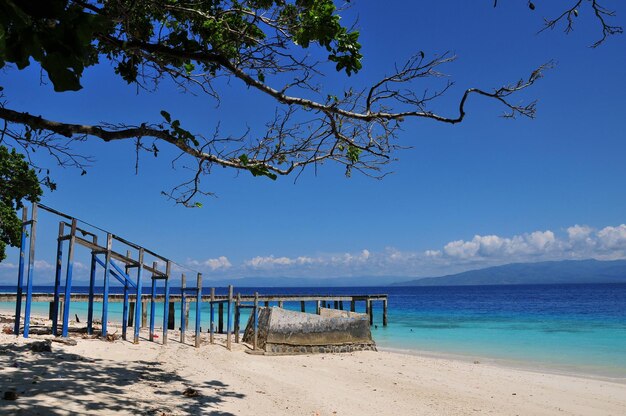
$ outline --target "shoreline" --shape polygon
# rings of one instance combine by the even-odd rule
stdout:
[[[487,362],[475,363],[447,358],[438,358],[387,351],[287,356],[260,356],[245,353],[246,344],[233,344],[233,351],[225,350],[223,336],[217,337],[217,343],[211,346],[205,333],[200,348],[193,348],[193,336],[187,335],[186,344],[179,343],[177,331],[172,331],[168,346],[147,341],[147,333],[142,331],[140,344],[120,340],[109,342],[73,334],[74,346],[51,342],[51,352],[34,352],[29,344],[54,337],[50,335],[35,335],[28,339],[0,332],[0,390],[17,392],[16,401],[0,400],[0,414],[141,414],[176,415],[210,414],[229,415],[378,415],[465,415],[469,414],[588,415],[626,414],[626,385],[604,380],[503,367]],[[5,316],[0,326],[9,326],[13,318]]]
[[[519,360],[486,356],[482,355],[453,353],[442,351],[425,350],[385,346],[382,347],[377,344],[377,349],[381,351],[412,356],[425,357],[437,359],[452,360],[467,363],[474,363],[474,361],[499,367],[527,371],[585,378],[602,381],[606,381],[626,385],[626,373],[622,376],[616,376],[603,372],[601,368],[596,371],[591,370],[590,367],[583,364],[561,364],[535,360]],[[0,316],[13,319],[15,311],[0,306]],[[109,319],[109,327],[116,332],[121,331],[121,320]],[[36,313],[31,313],[31,319],[37,319],[49,322],[47,315],[43,315]],[[157,325],[156,333],[160,335],[161,328]],[[174,332],[179,333],[170,329],[169,333]]]
[[[377,345],[378,350],[398,354],[403,354],[412,356],[425,357],[436,359],[451,360],[467,363],[473,363],[477,361],[481,364],[491,365],[507,369],[512,369],[543,374],[549,374],[582,378],[593,380],[603,381],[626,385],[626,374],[622,377],[618,377],[587,371],[583,371],[583,366],[570,365],[573,368],[563,368],[556,364],[527,360],[528,361],[497,358],[487,356],[458,354],[436,351],[407,349],[391,347],[381,347]]]

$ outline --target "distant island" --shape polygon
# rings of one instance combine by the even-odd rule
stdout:
[[[626,283],[626,260],[602,261],[591,259],[587,260],[575,260],[551,261],[532,263],[516,263],[467,271],[455,274],[437,277],[422,278],[394,283],[393,286],[418,286],[493,285],[544,284],[597,283]]]
[[[350,277],[320,278],[270,277],[247,277],[236,279],[210,281],[210,285],[219,287],[232,284],[238,287],[319,287],[408,286],[441,286],[464,285],[504,285],[537,284],[596,283],[607,283],[626,282],[626,260],[604,261],[590,259],[588,260],[575,260],[553,261],[530,263],[515,263],[469,271],[437,277],[427,277],[414,279],[400,276],[372,276]]]

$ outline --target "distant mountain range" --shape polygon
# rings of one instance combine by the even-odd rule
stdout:
[[[536,284],[595,283],[607,283],[626,282],[626,260],[606,261],[591,260],[576,260],[554,261],[531,263],[516,263],[463,272],[446,276],[421,278],[412,280],[397,276],[376,276],[354,277],[320,278],[264,277],[246,277],[238,279],[227,279],[206,281],[205,285],[220,287],[232,284],[238,287],[340,287],[363,286],[441,286],[464,285],[503,285]]]
[[[516,263],[463,272],[445,276],[424,278],[394,283],[393,286],[443,286],[466,285],[504,285],[537,284],[593,283],[626,283],[626,260],[606,261],[591,260],[576,260],[554,261],[531,263]]]

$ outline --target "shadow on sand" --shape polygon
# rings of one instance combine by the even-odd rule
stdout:
[[[197,385],[181,377],[175,372],[165,371],[158,362],[145,361],[123,362],[88,358],[78,355],[59,351],[53,343],[50,352],[33,352],[28,345],[8,344],[0,345],[0,415],[49,415],[84,414],[94,413],[107,414],[125,413],[163,416],[172,414],[209,415],[233,415],[218,409],[225,398],[243,399],[245,395],[229,390],[228,386],[217,380],[213,380]],[[3,400],[4,392],[15,392],[18,396],[17,400]],[[196,392],[186,396],[181,393],[189,386]]]

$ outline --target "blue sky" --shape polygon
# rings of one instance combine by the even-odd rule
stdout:
[[[98,159],[85,176],[71,169],[52,169],[60,189],[45,194],[41,202],[105,228],[164,255],[191,269],[203,271],[209,278],[236,278],[244,276],[297,276],[320,277],[373,275],[431,276],[507,262],[573,258],[625,258],[626,248],[626,146],[624,122],[626,118],[626,37],[617,35],[595,50],[588,47],[600,37],[599,27],[584,8],[572,34],[566,35],[559,29],[538,34],[543,17],[554,15],[554,5],[539,1],[533,13],[524,2],[502,2],[494,9],[491,2],[384,2],[357,1],[343,18],[350,23],[357,15],[364,55],[364,69],[351,79],[329,72],[322,81],[329,92],[341,91],[346,85],[369,85],[420,49],[429,54],[451,51],[458,59],[443,69],[457,84],[435,107],[444,114],[455,114],[460,95],[466,87],[492,88],[528,75],[536,66],[554,59],[558,64],[536,86],[520,95],[519,100],[539,100],[536,120],[499,118],[504,109],[491,101],[475,97],[467,104],[468,118],[455,127],[426,120],[408,120],[397,143],[412,147],[394,154],[399,159],[388,168],[393,173],[380,182],[355,174],[347,180],[338,166],[326,165],[316,172],[308,170],[294,183],[293,176],[273,181],[217,168],[203,180],[206,189],[216,193],[217,198],[204,198],[202,209],[187,209],[169,202],[159,193],[186,179],[184,169],[171,170],[172,152],[164,147],[158,159],[142,154],[137,176],[132,142],[104,144],[92,139],[77,149]],[[70,122],[118,121],[123,122],[159,121],[159,110],[166,109],[193,131],[211,132],[219,120],[222,132],[236,134],[259,128],[274,112],[273,102],[233,82],[222,85],[220,106],[206,97],[182,94],[166,83],[156,93],[138,92],[115,77],[107,63],[86,71],[82,92],[55,94],[50,85],[41,85],[37,66],[24,71],[2,70],[0,84],[5,87],[8,107]],[[57,226],[54,218],[42,216],[38,246],[40,279],[49,279]],[[8,260],[0,264],[0,282],[13,283],[18,250],[10,248]],[[616,24],[626,25],[626,7],[620,2],[606,0],[606,6],[617,10]],[[86,253],[79,253],[78,261],[86,264]]]

